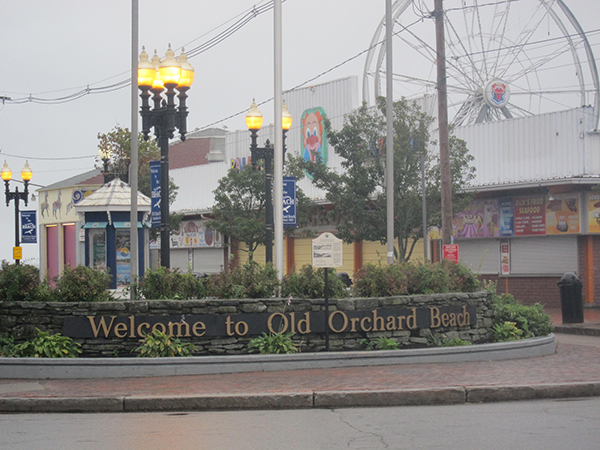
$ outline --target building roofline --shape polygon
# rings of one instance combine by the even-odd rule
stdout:
[[[575,177],[539,180],[529,180],[511,183],[471,186],[465,187],[462,191],[466,193],[503,191],[515,189],[527,189],[534,188],[573,185],[577,185],[592,186],[600,184],[600,176],[587,176],[583,177]]]

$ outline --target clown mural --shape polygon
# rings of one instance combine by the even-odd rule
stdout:
[[[302,155],[305,161],[317,162],[317,155],[319,155],[322,162],[325,166],[327,163],[327,137],[323,122],[327,116],[322,106],[305,110],[302,115]]]

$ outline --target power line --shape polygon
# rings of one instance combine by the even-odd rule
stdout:
[[[89,94],[101,94],[111,92],[125,88],[131,85],[131,78],[107,86],[97,87],[91,87],[88,85],[74,93],[61,97],[47,99],[34,96],[31,94],[20,98],[12,99],[8,97],[0,98],[14,104],[36,103],[45,104],[61,104],[77,100]],[[242,17],[224,31],[199,46],[193,48],[187,52],[188,58],[192,58],[211,49],[231,36],[257,17],[273,8],[273,0],[270,0],[268,3],[260,6],[255,5],[244,13],[242,13]],[[53,92],[67,91],[72,89],[61,89]]]
[[[76,156],[70,157],[41,157],[27,156],[17,155],[5,153],[0,150],[0,155],[5,156],[23,159],[40,160],[54,161],[69,160],[82,159],[95,158],[99,155]]]

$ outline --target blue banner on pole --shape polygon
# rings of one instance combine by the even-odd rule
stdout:
[[[283,177],[283,226],[287,228],[293,228],[297,226],[296,215],[296,207],[297,203],[296,192],[296,181],[295,177]]]
[[[36,210],[30,211],[20,211],[21,219],[21,243],[37,243],[37,221]]]
[[[152,228],[156,228],[160,227],[161,221],[161,192],[160,165],[161,167],[160,161],[150,161],[151,193],[151,224]]]

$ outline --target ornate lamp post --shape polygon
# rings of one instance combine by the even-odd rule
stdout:
[[[0,174],[5,183],[5,187],[6,205],[9,206],[11,200],[13,200],[15,205],[15,247],[14,252],[15,264],[20,264],[21,254],[19,235],[19,204],[20,200],[24,201],[26,207],[28,204],[28,184],[32,177],[32,172],[27,161],[21,172],[21,176],[24,183],[24,191],[20,193],[17,186],[14,192],[10,192],[9,187],[9,183],[12,178],[12,172],[5,161]]]
[[[169,46],[162,62],[156,53],[150,62],[144,48],[141,53],[138,65],[138,86],[141,91],[142,104],[140,110],[142,121],[142,132],[145,140],[149,139],[150,128],[153,128],[161,154],[161,223],[160,227],[161,247],[160,252],[161,266],[170,268],[169,183],[169,164],[168,160],[169,140],[174,137],[175,129],[179,130],[180,138],[184,142],[187,131],[187,117],[188,113],[186,103],[187,93],[194,79],[194,69],[187,61],[187,56],[183,51],[177,59]],[[180,104],[176,107],[174,98],[177,94]],[[153,108],[148,103],[152,92]]]
[[[258,147],[257,142],[257,134],[262,125],[263,118],[254,100],[246,116],[246,123],[251,135],[251,161],[254,167],[260,158],[265,161],[265,192],[266,196],[265,215],[265,247],[266,263],[273,263],[273,234],[274,226],[272,196],[272,187],[273,181],[272,164],[274,157],[274,149],[270,145],[270,141],[266,141],[265,147]],[[285,156],[286,149],[285,144],[286,133],[290,128],[292,124],[292,117],[287,108],[284,101],[282,110],[283,151]]]
[[[108,146],[104,146],[100,145],[98,149],[100,157],[103,163],[103,172],[102,170],[103,178],[103,183],[105,184],[112,180],[113,176],[110,176],[109,168],[109,164],[112,154],[112,149]]]

